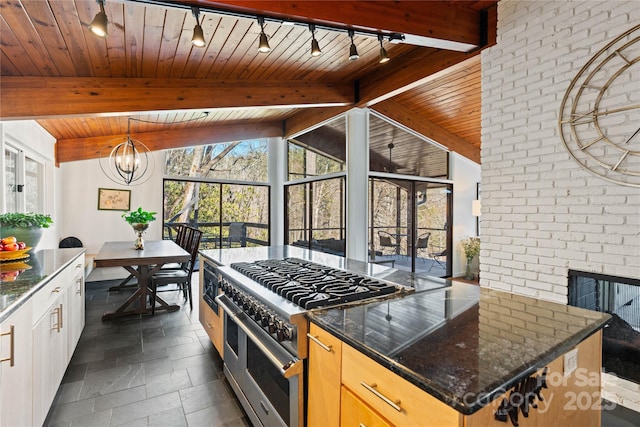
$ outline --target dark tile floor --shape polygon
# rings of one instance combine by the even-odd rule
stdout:
[[[180,310],[170,313],[160,311],[154,316],[138,316],[107,322],[101,322],[102,313],[116,309],[131,292],[108,292],[107,288],[117,282],[86,282],[86,325],[46,421],[45,426],[231,426],[246,426],[250,425],[222,372],[222,361],[199,322],[197,303],[191,312],[187,303]],[[166,292],[161,295],[165,300],[183,303],[177,292]],[[197,291],[197,277],[193,289]]]

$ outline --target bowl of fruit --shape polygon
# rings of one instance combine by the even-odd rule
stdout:
[[[33,248],[27,246],[25,242],[18,242],[15,236],[8,236],[0,239],[0,260],[5,261],[14,261],[29,258],[28,252]]]

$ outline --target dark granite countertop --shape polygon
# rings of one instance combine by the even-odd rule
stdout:
[[[79,256],[85,252],[85,248],[67,248],[65,249],[58,249],[42,250],[30,253],[30,257],[22,262],[4,262],[0,264],[0,271],[3,273],[20,272],[14,277],[4,277],[0,284],[0,323],[25,302]],[[8,276],[14,276],[14,273]]]
[[[465,415],[472,414],[511,387],[566,352],[604,326],[610,315],[457,282],[448,288],[414,293],[395,299],[358,306],[315,311],[309,314],[310,320],[389,369]]]

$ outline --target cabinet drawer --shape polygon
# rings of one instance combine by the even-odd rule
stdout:
[[[342,383],[364,402],[393,424],[399,426],[424,426],[455,427],[462,426],[462,416],[457,411],[436,399],[417,387],[351,347],[343,343],[342,350],[343,354],[342,367]]]
[[[392,427],[391,425],[352,393],[346,387],[342,387],[341,396],[341,406],[340,427]]]
[[[84,253],[77,258],[57,275],[47,284],[35,293],[33,297],[33,323],[35,324],[54,301],[71,285],[78,274],[83,272]]]

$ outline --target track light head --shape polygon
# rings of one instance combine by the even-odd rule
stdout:
[[[266,53],[270,52],[271,50],[266,33],[264,31],[264,18],[262,17],[258,17],[258,22],[261,28],[261,31],[259,41],[259,52]]]
[[[193,33],[191,41],[192,44],[197,47],[203,47],[207,44],[204,37],[204,33],[199,20],[199,7],[192,7],[192,14],[196,20],[196,24],[194,27]]]
[[[383,46],[383,35],[379,34],[378,37],[380,44],[379,58],[379,62],[380,64],[388,62],[390,59],[385,48]]]
[[[357,47],[355,46],[354,39],[354,31],[352,30],[348,30],[349,38],[350,36],[351,42],[349,56],[349,60],[353,61],[359,59],[359,55],[357,51]]]
[[[321,55],[322,53],[321,48],[320,50],[319,44],[315,37],[315,27],[312,23],[311,25],[310,23],[309,28],[312,34],[311,49],[311,56],[313,57],[317,57]]]
[[[88,27],[92,32],[94,34],[99,37],[104,38],[108,35],[107,29],[108,23],[108,19],[105,12],[104,7],[104,0],[96,0],[100,7],[100,11],[96,14],[93,20]]]

